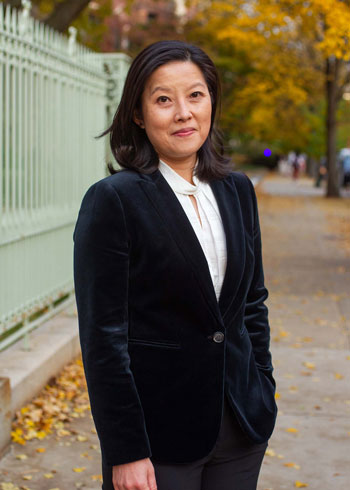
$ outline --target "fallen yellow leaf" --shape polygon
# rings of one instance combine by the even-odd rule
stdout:
[[[280,399],[280,393],[278,392],[275,393],[275,398],[276,400]]]
[[[91,475],[91,479],[95,481],[97,480],[102,481],[102,474],[98,474],[96,475]]]
[[[299,430],[295,428],[291,427],[289,428],[287,428],[286,431],[290,433],[295,433],[299,432]]]
[[[47,433],[43,431],[37,431],[36,436],[37,438],[41,440],[42,439],[44,439],[47,435]]]
[[[303,362],[303,365],[309,369],[315,369],[315,364],[310,362]]]
[[[73,471],[79,473],[86,470],[86,467],[82,467],[78,468],[73,468]]]
[[[81,442],[84,442],[88,440],[88,438],[86,436],[78,435],[76,439]]]
[[[60,429],[57,431],[57,435],[60,437],[63,437],[69,435],[71,435],[71,432],[68,430],[64,429]]]
[[[343,375],[339,373],[336,373],[334,374],[335,378],[339,380],[344,378],[344,376]]]
[[[48,479],[52,478],[55,476],[51,473],[45,473],[43,476]]]
[[[271,456],[272,457],[276,456],[276,454],[274,450],[272,449],[267,449],[265,453],[267,456]]]
[[[46,448],[42,447],[38,447],[36,450],[36,452],[41,453],[45,452],[46,450]]]
[[[32,479],[32,475],[22,475],[22,478],[25,480],[31,480]]]
[[[27,459],[29,457],[25,454],[17,454],[16,457],[16,459],[23,460]]]
[[[302,340],[304,342],[312,342],[313,340],[313,338],[311,337],[303,337]]]
[[[295,487],[297,488],[301,488],[308,487],[308,485],[309,484],[305,483],[299,481],[295,481]]]
[[[19,488],[12,483],[10,482],[2,482],[1,485],[1,490],[19,490]]]
[[[287,462],[289,463],[284,463],[284,466],[297,469],[300,469],[300,466],[299,465],[292,462]]]

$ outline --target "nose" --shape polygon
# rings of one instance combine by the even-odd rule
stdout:
[[[179,100],[177,103],[176,109],[175,118],[176,121],[187,120],[191,118],[192,114],[188,105],[188,102],[185,100]]]

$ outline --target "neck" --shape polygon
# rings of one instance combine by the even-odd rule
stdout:
[[[159,156],[159,158],[175,171],[182,177],[190,183],[194,185],[194,183],[192,177],[196,162],[196,157],[191,157],[185,161],[178,162],[171,160],[169,160],[165,157]]]

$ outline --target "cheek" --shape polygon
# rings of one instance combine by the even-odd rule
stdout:
[[[212,109],[211,104],[209,104],[203,107],[202,116],[202,127],[205,132],[209,132],[210,127],[211,123],[211,113]]]

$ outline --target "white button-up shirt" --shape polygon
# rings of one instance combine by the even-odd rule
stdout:
[[[159,160],[159,169],[162,174],[174,192],[181,204],[196,234],[208,263],[209,268],[217,299],[219,299],[221,289],[226,269],[227,260],[226,237],[217,203],[212,190],[209,184],[200,180],[193,174],[193,179],[194,185],[189,182],[181,176],[172,168],[162,160]],[[194,196],[196,200],[201,221],[201,224],[191,199],[190,195]]]

